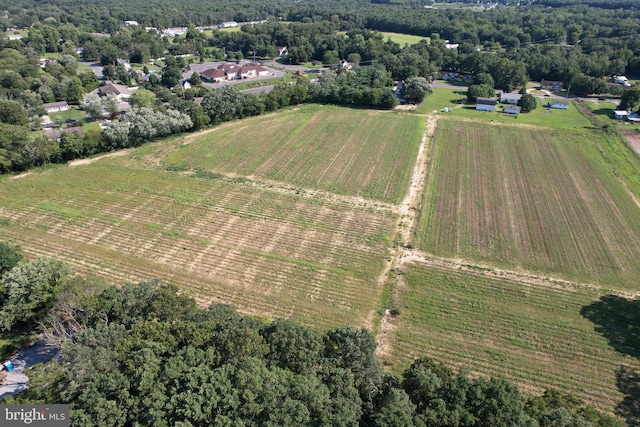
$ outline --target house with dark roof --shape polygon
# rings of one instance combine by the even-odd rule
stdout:
[[[517,104],[520,99],[522,98],[522,94],[516,93],[504,93],[504,92],[500,94],[500,103],[507,104]]]
[[[47,137],[51,139],[54,139],[59,142],[61,138],[63,133],[76,133],[81,134],[83,133],[82,128],[83,127],[77,126],[75,127],[61,128],[48,130],[45,132]]]
[[[493,98],[478,97],[476,101],[476,110],[481,111],[495,111],[497,100]]]
[[[220,69],[215,68],[211,68],[204,71],[200,74],[201,78],[205,81],[218,83],[227,80],[227,75],[225,71]]]
[[[541,84],[541,88],[544,89],[555,91],[559,91],[563,89],[563,82],[561,81],[554,81],[542,79]]]
[[[568,109],[569,101],[561,99],[549,99],[548,102],[548,106],[549,108],[558,109]]]
[[[124,85],[123,85],[110,82],[98,88],[98,94],[101,96],[114,95],[120,100],[124,100],[128,99],[131,95],[131,89]]]

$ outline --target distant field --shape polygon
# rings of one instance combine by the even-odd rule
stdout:
[[[204,170],[278,181],[307,188],[315,188],[340,194],[397,203],[404,196],[420,142],[424,118],[417,116],[376,111],[311,105],[278,114],[258,117],[224,125],[187,145],[183,145],[160,160],[165,167]]]
[[[244,312],[279,317],[291,317],[305,323],[325,327],[349,324],[361,325],[369,313],[378,307],[380,290],[376,280],[393,237],[394,211],[386,205],[323,197],[272,186],[259,187],[244,179],[223,177],[208,173],[187,174],[160,169],[135,150],[132,157],[112,157],[84,166],[60,167],[18,179],[4,181],[0,189],[0,240],[20,244],[28,256],[54,255],[71,264],[77,271],[105,277],[117,284],[159,277],[178,286],[201,303],[220,302],[233,304]]]
[[[391,41],[397,43],[402,46],[406,44],[410,45],[419,43],[423,40],[430,41],[430,37],[425,37],[406,34],[397,33],[389,32],[381,32],[383,35],[385,40],[387,39],[391,39]]]
[[[620,355],[581,313],[584,308],[600,298],[601,294],[582,287],[563,287],[550,282],[531,283],[503,280],[474,273],[452,270],[432,265],[417,263],[406,268],[403,278],[406,287],[398,303],[401,313],[394,326],[393,349],[389,359],[395,362],[392,370],[400,372],[417,357],[426,355],[446,364],[470,369],[473,374],[504,375],[519,383],[526,392],[539,392],[548,387],[564,390],[604,409],[612,410],[624,397],[616,385],[616,372],[624,365],[640,371],[639,360]]]
[[[416,241],[420,247],[441,256],[464,258],[566,277],[577,280],[637,290],[640,265],[636,262],[640,257],[640,209],[604,161],[593,142],[596,135],[546,129],[509,126],[441,119],[436,133],[432,180],[426,193]]]
[[[479,120],[510,124],[529,124],[548,127],[570,129],[579,129],[592,128],[593,126],[576,108],[571,102],[568,110],[552,110],[548,112],[543,106],[541,99],[537,98],[538,106],[534,111],[514,117],[501,112],[503,107],[499,104],[496,112],[484,112],[475,110],[475,104],[462,104],[466,99],[466,89],[452,89],[435,87],[432,93],[419,107],[418,112],[427,113],[433,111],[439,111],[441,115],[448,117],[464,117]],[[445,113],[441,111],[445,108],[453,108],[451,112]]]

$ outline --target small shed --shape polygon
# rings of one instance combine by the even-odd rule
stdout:
[[[629,112],[624,110],[615,110],[613,113],[614,118],[616,119],[623,120],[628,118],[629,114]]]
[[[496,103],[497,105],[497,100],[494,98],[490,98],[478,97],[476,101],[476,110],[481,111],[495,111]]]
[[[517,104],[520,99],[522,98],[522,94],[516,93],[504,93],[504,92],[500,94],[500,103],[507,104]]]
[[[519,115],[521,111],[521,107],[520,106],[510,105],[509,106],[505,106],[503,112],[506,114],[515,115],[515,116]]]
[[[569,101],[565,100],[553,99],[549,99],[548,104],[549,108],[558,109],[568,109]]]

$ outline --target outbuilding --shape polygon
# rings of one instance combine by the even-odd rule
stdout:
[[[497,105],[497,100],[494,98],[490,98],[478,97],[476,101],[476,110],[481,111],[495,111],[496,103]]]

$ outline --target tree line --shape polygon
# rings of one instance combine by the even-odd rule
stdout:
[[[474,377],[427,358],[416,359],[400,378],[385,372],[375,357],[376,341],[369,331],[348,326],[322,331],[289,320],[244,316],[228,305],[215,304],[200,309],[193,299],[156,280],[113,287],[97,279],[79,277],[63,262],[50,258],[22,259],[20,248],[0,242],[0,330],[36,330],[61,349],[61,357],[29,370],[29,388],[17,396],[6,398],[3,403],[67,403],[71,405],[71,425],[207,426],[212,425],[258,426],[495,426],[623,426],[622,422],[566,394],[550,389],[540,396],[523,396],[517,385],[503,377]]]

